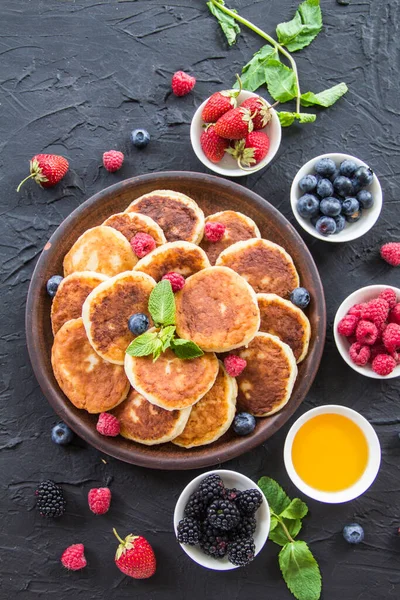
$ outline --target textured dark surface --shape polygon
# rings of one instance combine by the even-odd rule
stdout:
[[[195,108],[212,92],[229,86],[237,72],[261,44],[257,36],[245,31],[236,47],[229,49],[202,0],[103,2],[1,0],[0,83],[1,251],[2,263],[0,453],[2,480],[0,492],[2,530],[0,594],[1,600],[57,597],[63,600],[102,598],[113,599],[222,598],[250,600],[269,597],[291,599],[277,567],[277,547],[270,542],[250,567],[227,573],[207,572],[188,560],[172,535],[172,512],[180,490],[197,472],[152,472],[117,462],[78,442],[66,449],[53,446],[49,433],[57,419],[39,390],[28,361],[24,330],[24,304],[29,281],[37,255],[54,229],[82,201],[109,184],[132,175],[169,169],[205,171],[189,147],[189,123]],[[310,501],[310,516],[306,518],[302,537],[310,543],[323,571],[323,600],[398,598],[400,541],[395,532],[399,524],[399,381],[380,382],[359,376],[343,363],[334,346],[331,328],[335,311],[341,300],[356,288],[373,283],[399,284],[399,272],[383,264],[377,253],[381,241],[398,239],[399,127],[398,70],[398,1],[353,2],[346,8],[332,0],[323,0],[325,31],[298,56],[303,91],[317,91],[345,79],[351,92],[334,107],[319,114],[316,124],[286,129],[278,156],[271,168],[243,179],[242,183],[263,196],[290,218],[289,185],[300,164],[319,153],[338,150],[357,155],[377,170],[385,195],[384,208],[377,226],[359,241],[339,246],[306,239],[318,264],[325,287],[328,311],[328,338],[321,368],[307,401],[296,414],[319,404],[338,402],[357,409],[373,422],[382,444],[382,467],[376,482],[362,498],[341,506],[326,506]],[[148,581],[135,581],[123,576],[113,564],[115,545],[111,531],[113,525],[123,534],[133,531],[144,534],[155,547],[159,565],[156,575]],[[289,423],[262,447],[223,466],[238,470],[255,479],[266,473],[276,478],[294,495],[283,467],[282,450]],[[26,173],[30,156],[43,150],[64,154],[71,161],[71,171],[57,188],[45,191],[30,182],[19,195],[14,190]],[[52,478],[63,484],[68,501],[68,514],[56,523],[43,520],[34,509],[34,485],[43,478]],[[292,17],[295,2],[236,0],[229,3],[271,33],[278,22]],[[107,483],[112,477],[113,507],[103,518],[89,514],[85,497],[90,487]],[[59,558],[66,545],[78,542],[84,542],[89,566],[80,573],[68,573],[60,567]],[[180,67],[195,73],[199,81],[192,95],[179,99],[169,94],[170,75]],[[117,175],[109,175],[100,166],[102,152],[112,147],[128,152],[126,163]],[[365,541],[358,547],[347,546],[340,535],[343,524],[354,519],[365,527]],[[130,146],[129,131],[140,125],[151,130],[152,145],[140,153]]]

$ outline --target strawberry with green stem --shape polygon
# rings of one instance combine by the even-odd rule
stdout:
[[[115,528],[112,531],[120,543],[117,549],[115,557],[115,565],[125,574],[136,579],[146,579],[152,576],[156,570],[156,560],[153,549],[149,543],[144,537],[131,534],[124,539],[119,536]]]
[[[55,186],[65,175],[69,168],[69,162],[65,157],[51,154],[37,154],[30,160],[30,175],[25,178],[19,185],[16,192],[19,192],[21,187],[28,179],[32,179],[44,188]]]
[[[224,114],[233,108],[236,108],[237,104],[237,99],[242,89],[242,84],[239,76],[237,74],[236,76],[240,87],[236,90],[226,90],[219,92],[215,92],[207,101],[202,111],[202,118],[205,123],[214,123]]]

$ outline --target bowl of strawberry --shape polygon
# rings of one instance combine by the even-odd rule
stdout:
[[[193,150],[201,162],[210,169],[219,174],[231,177],[238,177],[258,171],[270,163],[276,154],[281,143],[281,125],[276,112],[273,107],[259,95],[240,89],[232,89],[216,92],[201,104],[192,118],[190,134]]]
[[[383,285],[372,285],[357,290],[345,299],[337,310],[334,322],[334,336],[336,345],[343,359],[357,372],[368,377],[378,379],[388,379],[400,376],[400,289]]]

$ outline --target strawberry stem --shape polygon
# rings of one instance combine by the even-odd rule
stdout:
[[[113,528],[113,532],[116,537],[120,543],[124,545],[125,543],[125,541],[120,537],[115,528]]]
[[[16,190],[18,193],[20,190],[20,189],[25,182],[31,178],[35,177],[38,174],[35,172],[33,172],[24,179],[21,181]]]

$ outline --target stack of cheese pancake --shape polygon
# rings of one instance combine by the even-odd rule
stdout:
[[[278,411],[289,401],[297,374],[297,364],[306,357],[310,336],[310,324],[305,314],[289,301],[290,292],[299,285],[299,277],[291,257],[281,246],[262,238],[255,222],[246,215],[230,210],[206,216],[192,198],[172,190],[156,190],[136,199],[122,212],[109,216],[102,225],[91,228],[80,236],[64,258],[64,277],[52,302],[51,320],[54,337],[52,364],[55,377],[62,390],[74,406],[93,414],[111,410],[120,421],[122,437],[148,445],[171,442],[185,449],[216,442],[229,428],[237,410],[249,412],[257,417],[267,417]],[[148,309],[149,296],[159,280],[168,272],[180,273],[185,279],[185,286],[175,294],[177,336],[195,342],[205,353],[198,358],[182,360],[168,348],[154,363],[152,356],[134,357],[125,353],[134,336],[128,328],[128,318],[135,313],[146,313],[153,327]],[[155,249],[139,260],[129,242],[138,233],[150,234],[155,242]],[[222,361],[227,352],[245,358],[247,364],[243,372],[235,379],[226,372]],[[204,227],[207,222],[222,223],[225,227],[223,238],[214,243],[204,238]]]

